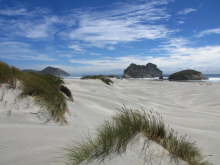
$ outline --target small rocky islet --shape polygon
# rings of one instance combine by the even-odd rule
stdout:
[[[126,78],[149,78],[158,77],[162,77],[162,72],[155,64],[149,63],[145,65],[138,65],[133,63],[131,64],[124,70],[124,74],[123,77]]]
[[[180,79],[180,81],[189,80],[205,80],[208,78],[204,76],[201,72],[195,70],[187,69],[189,70],[184,70],[171,74],[168,79],[171,80],[179,81]]]

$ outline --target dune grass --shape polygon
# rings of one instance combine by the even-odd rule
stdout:
[[[14,67],[11,67],[5,63],[4,63],[0,61],[0,84],[5,83],[6,83],[10,85],[10,87],[14,88],[16,85],[16,77],[19,77],[20,73],[20,71]]]
[[[80,79],[98,79],[105,83],[105,84],[110,85],[114,83],[110,78],[113,78],[111,76],[97,75],[93,75],[89,76],[85,76]]]
[[[22,85],[21,86],[22,92],[21,96],[25,97],[26,96],[33,96],[36,102],[37,103],[42,106],[46,108],[52,120],[56,122],[62,123],[66,123],[67,122],[64,116],[65,114],[68,110],[67,108],[66,97],[69,97],[71,101],[72,99],[73,101],[71,92],[63,85],[64,83],[62,79],[51,75],[42,75],[37,73],[31,72],[23,72],[2,62],[0,62],[0,83],[5,83],[9,84],[9,87],[16,88],[16,81],[20,81]],[[65,90],[61,90],[64,88],[65,87]]]
[[[128,109],[124,106],[117,115],[113,117],[113,121],[106,121],[97,131],[97,135],[95,139],[88,137],[86,142],[77,144],[67,149],[67,157],[69,165],[78,165],[83,162],[89,163],[90,161],[95,160],[103,161],[110,155],[115,154],[113,153],[120,154],[125,152],[129,143],[136,135],[140,134],[146,137],[146,141],[151,140],[155,142],[160,145],[169,152],[172,159],[176,161],[181,160],[186,161],[190,165],[210,165],[210,163],[204,161],[199,149],[193,142],[188,141],[185,136],[178,136],[176,132],[166,127],[161,117],[158,115],[151,112],[147,113],[136,110]]]

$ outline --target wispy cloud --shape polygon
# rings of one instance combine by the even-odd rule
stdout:
[[[181,20],[177,22],[179,23],[177,24],[184,24],[186,22],[182,20]]]
[[[192,46],[192,42],[186,39],[182,38],[171,38],[170,41],[165,44],[160,48],[163,53],[164,51],[164,56],[153,58],[152,57],[151,61],[154,62],[159,65],[165,70],[168,72],[172,72],[177,70],[186,69],[190,69],[188,68],[199,70],[206,73],[218,73],[220,69],[219,63],[220,59],[220,45],[208,46],[202,46],[194,47]]]
[[[37,8],[32,10],[33,11],[28,11],[27,9],[23,8],[14,9],[9,8],[7,9],[0,9],[0,32],[9,38],[24,37],[32,39],[51,38],[55,34],[56,30],[56,24],[60,24],[60,18],[54,15],[50,15],[49,11],[46,9]],[[16,16],[16,18],[14,17],[1,17],[2,15],[5,16]]]
[[[38,24],[28,23],[18,23],[17,25],[20,31],[17,31],[17,34],[21,36],[34,39],[39,38],[45,38],[49,36],[49,24],[47,23]]]
[[[66,11],[64,15],[55,15],[48,10],[37,8],[30,11],[24,8],[9,9],[0,9],[0,15],[15,16],[22,16],[17,19],[11,18],[0,17],[0,30],[2,33],[11,37],[24,37],[32,39],[47,39],[52,38],[56,35],[60,37],[60,39],[74,41],[76,40],[87,43],[88,46],[104,47],[108,49],[114,49],[115,44],[135,41],[139,41],[145,39],[152,40],[167,37],[172,31],[165,26],[162,22],[167,21],[170,17],[166,9],[166,5],[172,0],[160,0],[156,1],[151,1],[145,2],[141,1],[129,3],[116,3],[104,10],[98,8],[82,9],[77,9],[70,11]]]
[[[39,16],[46,15],[50,13],[50,10],[45,8],[36,8],[29,10],[27,8],[23,7],[8,7],[4,8],[0,7],[0,16],[6,16],[10,17],[14,16],[27,17],[34,17],[38,16],[39,18]]]
[[[179,15],[185,15],[189,14],[193,12],[196,12],[197,10],[198,9],[190,8],[186,8],[178,12]]]
[[[152,40],[166,37],[173,30],[169,30],[165,25],[159,23],[159,21],[166,21],[171,16],[166,12],[166,8],[164,5],[168,3],[167,1],[159,1],[155,2],[151,2],[139,4],[122,4],[118,5],[113,9],[109,9],[104,12],[100,11],[95,11],[91,10],[87,11],[79,11],[77,14],[77,18],[79,22],[79,27],[75,29],[70,30],[67,34],[69,38],[75,40],[79,40],[87,42],[95,46],[100,47],[108,45],[114,45],[123,42],[127,42],[136,41],[144,39]]]
[[[75,50],[73,51],[82,52],[85,50],[79,45],[77,44],[71,44],[69,47],[69,48]]]
[[[202,37],[207,35],[216,34],[220,34],[220,28],[216,28],[214,29],[210,29],[202,31],[196,35],[198,36],[196,37]]]
[[[24,8],[17,8],[19,9],[13,8],[15,9],[0,9],[0,15],[11,16],[17,16],[28,15],[28,11]]]
[[[59,18],[55,16],[51,16],[49,17],[45,17],[39,20],[35,20],[31,22],[29,21],[18,22],[13,26],[17,27],[17,29],[16,34],[17,34],[24,37],[36,39],[40,38],[44,38],[53,37],[56,31],[56,26],[55,28],[54,24],[59,23]]]
[[[20,42],[13,42],[9,41],[11,42],[1,42],[0,45],[0,58],[3,59],[19,60],[23,61],[27,60],[32,61],[32,60],[37,61],[54,61],[57,59],[53,58],[52,58],[47,55],[40,53],[35,50],[33,50],[29,44]]]

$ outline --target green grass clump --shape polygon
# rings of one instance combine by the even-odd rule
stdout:
[[[141,134],[146,137],[146,141],[151,140],[155,142],[160,145],[170,153],[172,160],[176,161],[181,160],[186,161],[190,165],[208,165],[209,163],[202,160],[203,158],[198,147],[193,142],[189,142],[185,136],[179,136],[172,129],[168,129],[165,125],[161,117],[157,114],[142,112],[138,110],[134,110],[123,107],[121,111],[115,116],[114,116],[112,121],[106,121],[97,131],[97,135],[95,139],[89,137],[85,143],[80,143],[72,147],[67,149],[67,155],[68,161],[70,165],[78,165],[83,162],[89,162],[96,159],[100,161],[104,161],[106,157],[114,153],[119,154],[125,152],[129,143],[136,135]]]
[[[104,82],[105,84],[110,85],[114,83],[110,78],[111,78],[111,77],[100,75],[94,75],[90,76],[85,76],[80,79],[98,79]]]
[[[67,122],[64,116],[67,111],[68,111],[67,106],[66,100],[67,96],[70,100],[73,100],[72,95],[68,88],[63,85],[64,83],[62,79],[58,77],[50,75],[43,75],[38,73],[30,72],[23,72],[2,62],[0,62],[0,83],[6,83],[10,85],[8,86],[15,88],[16,86],[16,82],[18,79],[21,83],[22,91],[22,96],[33,96],[36,102],[47,109],[52,120],[56,122],[65,123]]]
[[[20,71],[14,67],[10,67],[10,66],[0,61],[0,84],[5,83],[9,84],[11,86],[9,87],[15,88],[16,86],[16,77],[19,77],[20,73]]]
[[[66,123],[65,117],[64,116],[67,111],[67,105],[65,96],[60,92],[59,88],[62,83],[63,85],[63,83],[59,78],[49,75],[41,75],[37,73],[33,73],[29,72],[31,73],[24,73],[23,77],[21,81],[23,82],[23,90],[22,95],[27,96],[27,95],[32,96],[34,97],[37,102],[38,103],[43,106],[47,109],[52,119],[56,122]]]

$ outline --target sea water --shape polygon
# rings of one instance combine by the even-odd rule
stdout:
[[[216,82],[220,82],[220,74],[205,74],[203,75],[209,79],[205,80],[201,80],[203,81]],[[80,76],[69,76],[64,78],[68,79],[79,79],[82,77]],[[135,78],[138,79],[143,79],[141,80],[145,79],[146,81],[146,79],[151,80],[156,80],[160,78],[158,77],[154,77],[156,78]],[[164,77],[163,77],[165,80],[168,79],[169,75],[164,75]]]

